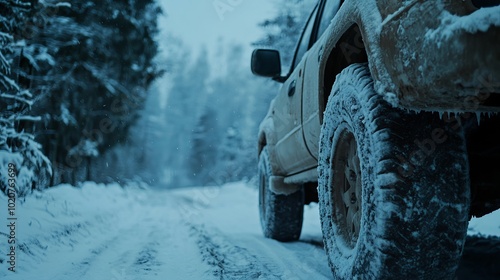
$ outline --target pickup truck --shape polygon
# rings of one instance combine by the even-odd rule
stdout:
[[[335,279],[454,279],[463,249],[470,218],[483,216],[500,208],[500,119],[497,115],[500,109],[500,0],[427,1],[421,0],[320,0],[308,19],[297,46],[289,73],[282,75],[280,53],[271,49],[256,49],[252,55],[251,67],[254,74],[271,78],[283,85],[271,104],[267,115],[260,125],[258,140],[259,205],[261,224],[265,236],[281,241],[299,240],[302,226],[304,204],[318,201],[325,249]]]

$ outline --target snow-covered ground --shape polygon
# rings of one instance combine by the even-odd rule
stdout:
[[[106,186],[87,183],[78,188],[62,185],[34,195],[16,205],[16,274],[7,271],[10,265],[7,261],[8,247],[8,226],[0,227],[0,279],[72,279],[124,280],[129,279],[331,279],[331,274],[322,245],[322,238],[317,205],[306,206],[304,227],[300,242],[282,243],[265,238],[261,235],[257,205],[257,192],[255,188],[243,183],[236,183],[218,187],[191,188],[168,191],[111,185]],[[500,213],[496,212],[484,218],[471,220],[469,234],[479,235],[500,236]],[[0,221],[7,224],[7,199],[4,195],[0,196]],[[475,274],[474,259],[468,259],[461,271],[469,276]],[[488,256],[476,251],[469,254],[475,258]],[[473,239],[484,246],[486,238]],[[498,256],[500,250],[499,246],[493,254]]]

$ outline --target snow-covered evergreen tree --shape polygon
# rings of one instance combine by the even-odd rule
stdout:
[[[254,43],[254,46],[275,49],[279,50],[282,60],[283,68],[286,72],[292,61],[295,49],[303,28],[312,9],[318,1],[316,0],[274,0],[276,7],[277,14],[274,18],[263,21],[260,25],[265,31],[266,35],[261,39]]]
[[[31,68],[34,61],[27,60],[22,51],[26,46],[23,36],[26,30],[25,19],[32,17],[36,11],[34,7],[35,1],[12,1],[0,0],[0,191],[6,192],[8,187],[7,183],[9,178],[9,167],[15,166],[16,183],[10,186],[15,186],[18,195],[23,196],[35,189],[42,189],[46,187],[46,179],[51,173],[51,166],[49,161],[41,151],[41,145],[36,142],[33,135],[27,127],[41,118],[30,115],[30,110],[35,102],[28,83],[22,81],[23,63]]]
[[[215,166],[216,157],[218,145],[218,135],[215,133],[217,125],[217,111],[214,110],[207,106],[193,130],[189,160],[188,160],[190,175],[193,183],[199,185],[207,185],[213,182],[213,178],[211,178],[211,172]]]
[[[45,117],[37,129],[42,132],[38,139],[42,143],[45,152],[56,167],[52,183],[71,182],[94,179],[90,170],[94,156],[89,156],[82,143],[93,143],[96,152],[101,155],[115,146],[125,142],[131,126],[139,117],[138,112],[143,108],[149,86],[161,73],[154,62],[158,49],[155,36],[158,32],[156,19],[161,12],[155,0],[140,1],[130,0],[113,1],[109,0],[101,1],[94,0],[80,1],[72,0],[66,5],[57,4],[57,0],[45,0],[45,6],[57,8],[45,13],[45,23],[33,39],[37,46],[47,46],[37,50],[38,53],[46,53],[48,58],[45,63],[40,66],[35,79],[35,86],[40,92],[40,104],[35,109]]]

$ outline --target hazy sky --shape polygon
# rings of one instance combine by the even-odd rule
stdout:
[[[248,45],[264,34],[257,25],[260,22],[273,16],[273,1],[269,0],[159,0],[167,17],[160,19],[160,25],[162,29],[182,39],[186,44],[195,50],[204,45],[213,53],[218,41],[223,40],[227,43],[237,42]]]

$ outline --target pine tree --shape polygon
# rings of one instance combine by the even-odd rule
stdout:
[[[41,189],[47,186],[45,180],[51,173],[51,164],[41,151],[41,146],[34,140],[35,136],[26,129],[27,124],[39,121],[39,117],[30,115],[30,110],[34,104],[34,97],[27,82],[23,78],[22,73],[26,64],[28,68],[32,66],[33,61],[29,61],[23,54],[23,50],[26,46],[22,36],[28,27],[25,23],[24,19],[33,17],[36,11],[35,7],[36,1],[10,1],[0,0],[0,191],[6,192],[8,187],[8,168],[14,166],[16,170],[15,174],[17,178],[15,186],[18,195],[23,196],[35,189]]]
[[[216,124],[217,116],[217,112],[209,107],[207,107],[202,115],[193,131],[192,140],[191,154],[189,158],[189,167],[192,177],[192,181],[196,184],[206,185],[214,181],[211,175],[211,170],[215,165],[217,150],[217,135],[215,134],[217,123]]]
[[[292,61],[295,49],[303,28],[312,9],[318,1],[316,0],[275,0],[275,3],[278,8],[277,10],[277,14],[274,18],[263,21],[259,25],[264,29],[266,33],[265,37],[253,43],[254,46],[274,49],[279,50],[282,59],[283,69],[287,70]]]
[[[41,47],[35,52],[46,53],[47,61],[41,66],[36,79],[36,86],[42,97],[37,110],[45,115],[42,124],[36,128],[44,132],[39,137],[46,153],[57,168],[52,183],[69,182],[92,179],[90,168],[93,159],[103,154],[115,146],[126,141],[131,126],[138,118],[138,112],[143,108],[149,86],[162,72],[156,68],[154,61],[158,48],[155,37],[158,32],[156,20],[161,11],[155,0],[142,1],[128,0],[113,1],[107,0],[68,1],[71,5],[59,6],[55,0],[46,0],[46,8],[55,7],[45,19],[45,24],[33,39]],[[89,143],[96,148],[91,153],[82,148]]]
[[[172,66],[170,71],[172,86],[168,95],[167,106],[166,120],[168,124],[165,147],[169,164],[165,167],[171,170],[175,177],[171,179],[171,185],[177,187],[201,183],[200,175],[193,166],[193,162],[190,158],[192,155],[192,150],[195,146],[193,138],[196,133],[193,131],[199,126],[202,116],[207,109],[206,103],[208,99],[209,91],[209,76],[210,67],[206,50],[202,50],[193,64],[189,64],[189,54],[182,43],[178,42],[173,45],[172,52],[177,53],[169,56]],[[193,181],[196,176],[197,182]],[[198,174],[194,177],[194,173]]]

